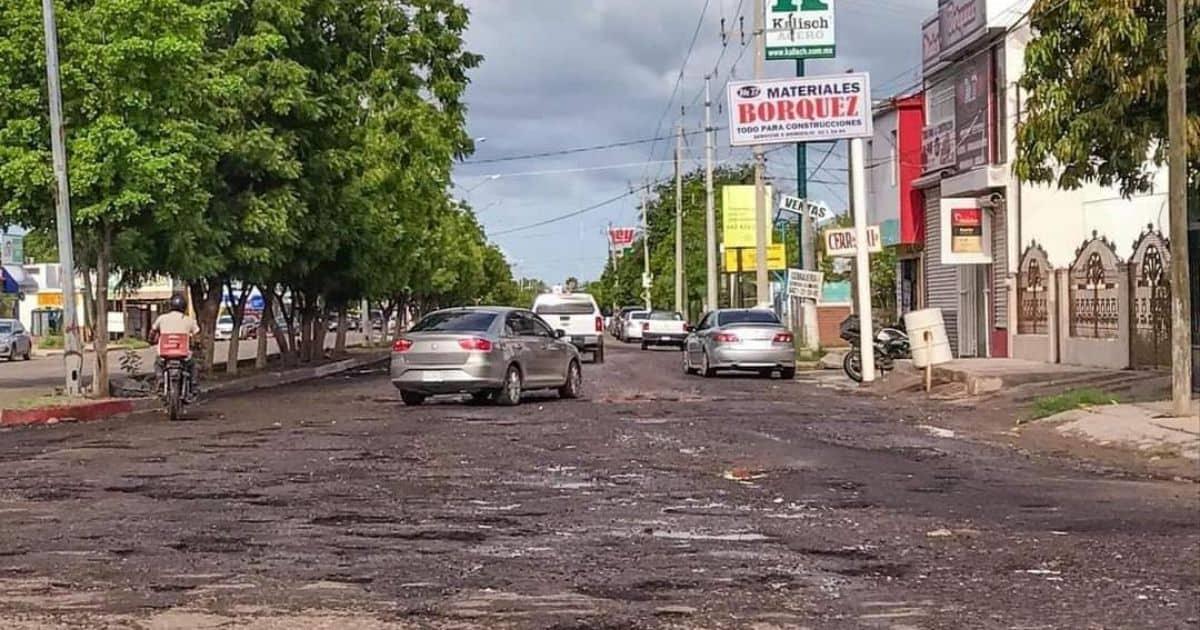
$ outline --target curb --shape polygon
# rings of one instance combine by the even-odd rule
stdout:
[[[27,409],[0,409],[0,427],[14,427],[36,425],[49,425],[70,421],[85,422],[103,420],[158,409],[162,404],[155,398],[137,398],[133,399],[108,399],[84,402],[77,404]],[[379,353],[369,356],[352,358],[316,367],[257,375],[238,381],[216,384],[202,390],[202,395],[211,398],[236,395],[318,379],[366,367],[385,364],[390,358],[390,354]]]

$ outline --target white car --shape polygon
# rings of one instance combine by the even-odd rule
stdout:
[[[664,345],[682,348],[690,330],[690,327],[681,314],[673,311],[659,310],[650,311],[647,319],[642,322],[642,330],[641,349],[645,350],[654,345]]]
[[[232,316],[228,315],[223,315],[218,320],[216,326],[216,332],[214,338],[217,340],[230,340],[234,331],[234,324]]]
[[[622,339],[627,343],[640,342],[642,338],[643,325],[649,316],[649,311],[643,310],[631,311],[625,315],[623,326]]]
[[[554,329],[563,331],[565,339],[571,342],[583,353],[591,353],[593,363],[604,363],[604,319],[600,309],[593,296],[583,293],[547,293],[539,296],[535,299],[532,310]]]

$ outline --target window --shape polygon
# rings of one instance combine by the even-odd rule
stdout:
[[[719,317],[720,326],[725,326],[733,324],[780,324],[779,320],[772,312],[763,310],[733,310],[722,312]]]
[[[566,301],[539,305],[535,308],[535,312],[540,315],[591,315],[597,310],[591,301],[586,301],[576,300],[574,301]]]
[[[509,315],[506,324],[506,332],[513,336],[522,336],[526,337],[535,336],[553,336],[551,330],[536,316],[532,314],[524,312],[517,312]]]
[[[484,332],[488,330],[496,319],[497,313],[482,311],[444,311],[430,314],[421,320],[409,330],[413,332]]]
[[[697,330],[705,330],[712,327],[713,321],[715,318],[713,313],[706,313],[702,318],[700,322],[697,327]]]
[[[891,144],[890,151],[890,182],[892,187],[898,186],[899,153],[898,144],[898,133],[896,129],[890,130],[890,140]]]
[[[630,320],[645,320],[649,318],[649,313],[645,311],[637,311],[630,314]]]
[[[14,332],[14,327],[12,322],[0,322],[0,335],[10,334]]]
[[[927,126],[934,126],[941,123],[955,121],[955,89],[952,80],[943,80],[928,90],[929,97],[926,104],[927,110],[926,114]]]
[[[649,320],[660,321],[682,321],[683,319],[682,315],[678,312],[662,311],[652,311],[649,316]]]
[[[533,335],[537,336],[552,337],[556,336],[552,327],[539,317],[532,314],[526,314],[525,318],[530,320]]]

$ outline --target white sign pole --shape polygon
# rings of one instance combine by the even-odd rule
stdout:
[[[865,179],[864,146],[862,138],[853,138],[849,144],[850,180],[856,239],[856,276],[858,308],[860,320],[860,345],[862,376],[862,382],[867,383],[875,381],[875,367],[873,349],[874,340],[871,301],[871,292],[868,247],[864,246],[867,242],[867,205]]]

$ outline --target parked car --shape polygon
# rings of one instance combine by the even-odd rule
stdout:
[[[432,395],[467,393],[477,402],[490,402],[510,406],[519,404],[523,391],[554,388],[562,398],[573,399],[582,393],[581,357],[578,348],[566,339],[566,332],[554,330],[542,319],[530,311],[503,307],[470,307],[437,311],[425,316],[392,344],[391,379],[406,405],[419,405]]]
[[[649,315],[649,311],[643,310],[637,310],[626,313],[622,328],[622,340],[627,343],[638,342],[642,339],[642,325]]]
[[[647,350],[650,346],[667,345],[682,348],[689,331],[689,326],[680,313],[666,310],[655,310],[650,312],[641,325],[641,350]]]
[[[603,317],[599,307],[591,295],[583,293],[547,293],[539,296],[535,299],[532,310],[554,329],[563,330],[567,339],[574,344],[582,353],[591,353],[593,363],[604,363],[604,328]]]
[[[31,359],[33,342],[31,336],[19,320],[11,319],[0,319],[0,356],[12,361],[19,357],[27,361]]]
[[[231,315],[222,315],[217,319],[216,329],[214,338],[217,340],[228,340],[232,337],[234,329],[234,321]]]
[[[794,336],[782,324],[772,311],[756,309],[720,309],[706,314],[686,339],[683,355],[683,371],[689,374],[698,373],[709,378],[724,370],[755,370],[766,377],[778,371],[783,379],[792,379],[795,375],[795,359]]]
[[[626,317],[629,312],[640,310],[645,310],[641,306],[627,306],[619,309],[610,319],[608,327],[609,334],[622,341],[626,322]]]

